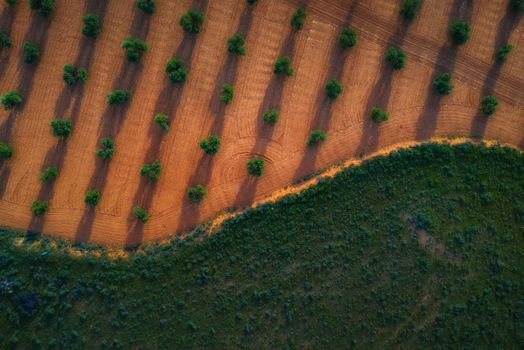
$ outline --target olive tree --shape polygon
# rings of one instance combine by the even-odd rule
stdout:
[[[199,185],[189,187],[187,193],[188,196],[193,203],[199,204],[206,195],[207,194],[206,190],[204,186],[200,184],[197,184]]]
[[[387,121],[389,118],[389,113],[377,107],[373,107],[371,113],[371,119],[376,122],[378,122]]]
[[[40,55],[40,51],[39,47],[35,43],[27,41],[23,43],[23,59],[25,63],[29,64],[34,63],[39,59]]]
[[[36,11],[37,12],[42,16],[46,17],[50,15],[55,9],[54,0],[29,0],[30,5],[31,9]]]
[[[273,108],[266,110],[263,114],[263,118],[264,122],[270,124],[274,124],[278,121],[279,117],[279,110],[275,108]]]
[[[453,44],[457,45],[461,45],[467,42],[470,36],[470,32],[471,30],[469,22],[463,21],[455,21],[451,23],[448,32],[452,40]]]
[[[337,98],[340,93],[342,93],[343,89],[341,84],[338,80],[334,79],[332,79],[327,82],[325,86],[326,95],[327,95],[329,99],[334,100]]]
[[[12,42],[8,35],[4,31],[0,30],[0,48],[10,47],[12,44]]]
[[[127,37],[122,43],[121,47],[126,49],[127,57],[128,61],[133,62],[137,62],[140,58],[143,53],[148,50],[148,46],[146,42],[140,39],[136,38],[131,38]]]
[[[149,216],[146,210],[138,206],[135,206],[133,209],[133,214],[144,224],[148,221],[149,217]]]
[[[159,114],[161,113],[157,114],[156,113],[154,120],[157,124],[159,124],[163,131],[165,132],[169,131],[170,128],[168,122],[168,116],[163,114]]]
[[[499,103],[497,99],[493,96],[485,96],[482,98],[481,105],[481,110],[484,115],[488,117],[489,117],[494,114],[498,107]]]
[[[453,86],[451,82],[452,78],[452,74],[450,73],[444,73],[440,74],[437,74],[434,79],[433,78],[432,84],[436,91],[441,95],[449,95],[453,88]]]
[[[294,72],[291,66],[291,60],[289,56],[280,56],[282,57],[278,57],[274,64],[274,73],[279,74],[285,74],[288,76],[292,76]]]
[[[101,148],[96,149],[96,155],[101,158],[105,160],[109,160],[111,159],[113,155],[115,150],[114,147],[114,141],[110,138],[102,138],[101,143]]]
[[[247,163],[247,170],[249,174],[253,176],[258,177],[262,176],[264,171],[264,159],[260,157],[254,157],[250,159],[249,159]]]
[[[72,130],[72,124],[70,120],[68,120],[60,118],[54,118],[50,123],[51,128],[52,132],[53,135],[62,138],[67,138],[70,134]]]
[[[67,84],[71,86],[78,82],[82,83],[82,84],[86,82],[88,78],[88,72],[86,68],[78,68],[71,64],[65,64],[63,70],[63,79]]]
[[[219,151],[221,143],[221,139],[220,136],[216,135],[211,135],[206,139],[202,139],[199,144],[200,147],[206,154],[211,155],[215,154]]]
[[[307,144],[309,146],[314,146],[318,144],[320,142],[325,140],[327,136],[326,137],[326,133],[324,130],[320,130],[316,129],[317,130],[312,130],[312,131],[308,139]]]
[[[165,70],[171,82],[176,83],[183,83],[186,79],[189,71],[187,66],[183,62],[180,58],[174,57],[169,59],[166,65]]]
[[[143,11],[148,14],[152,14],[154,12],[156,4],[156,0],[136,0],[137,7]]]
[[[37,216],[41,216],[47,211],[48,207],[49,206],[47,201],[40,201],[36,200],[32,202],[32,204],[31,209],[34,215]]]
[[[223,103],[228,104],[232,101],[234,94],[233,86],[231,84],[225,83],[224,85],[223,83],[222,93],[221,91],[220,99]]]
[[[123,103],[127,101],[131,98],[132,94],[129,90],[119,89],[117,89],[107,94],[107,102],[110,106],[111,105],[119,103]]]
[[[300,30],[303,27],[307,14],[306,10],[303,8],[298,8],[293,14],[290,21],[291,27],[296,30]]]
[[[9,91],[5,93],[0,97],[0,101],[6,110],[12,109],[18,106],[22,103],[22,98],[18,92],[13,90],[14,91]]]
[[[421,2],[421,0],[404,0],[403,4],[400,11],[401,16],[407,21],[409,22],[415,19],[417,14],[417,10]]]
[[[0,142],[0,159],[7,159],[11,158],[13,154],[13,150],[12,147],[3,142]]]
[[[244,35],[240,33],[238,33],[228,39],[228,52],[234,54],[240,55],[244,55],[246,50],[244,46],[245,40]]]
[[[99,190],[97,189],[90,189],[86,194],[84,198],[84,202],[88,205],[92,206],[96,206],[99,202],[101,195]]]
[[[351,48],[355,46],[357,42],[357,33],[354,29],[350,28],[343,28],[338,38],[339,45],[344,49],[346,49]]]
[[[162,169],[161,165],[159,161],[154,161],[153,163],[149,164],[143,164],[140,170],[141,177],[142,176],[146,176],[153,180],[157,180],[159,177]]]
[[[513,49],[513,45],[509,44],[503,44],[498,50],[496,56],[497,61],[501,62],[505,62],[507,59],[507,57],[509,54]]]
[[[51,181],[55,179],[59,174],[59,171],[57,167],[51,166],[42,171],[39,176],[41,181]]]
[[[194,9],[190,9],[180,18],[179,23],[182,27],[185,32],[191,34],[197,34],[200,32],[204,19],[204,14],[200,11]]]
[[[388,48],[385,59],[388,61],[393,69],[398,70],[402,69],[405,65],[406,56],[405,52],[402,49],[398,48]]]
[[[101,32],[101,25],[100,21],[99,16],[93,13],[89,13],[85,15],[82,18],[84,25],[82,32],[85,36],[91,37],[95,37],[98,36]]]

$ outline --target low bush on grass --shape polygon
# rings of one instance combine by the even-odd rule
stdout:
[[[13,150],[12,147],[3,142],[0,142],[0,159],[7,159],[11,158],[13,154]]]
[[[157,124],[159,124],[163,131],[165,132],[169,131],[170,128],[168,122],[168,116],[163,114],[156,114],[154,120]]]
[[[249,174],[253,176],[258,177],[262,176],[264,172],[264,167],[265,163],[263,158],[259,157],[254,157],[250,159],[249,159],[247,163],[247,170]]]
[[[137,206],[133,208],[133,214],[144,224],[148,221],[149,217],[149,216],[146,210],[138,206]]]
[[[19,91],[9,91],[5,93],[0,97],[0,101],[6,110],[12,109],[18,106],[22,103],[22,98],[18,92]]]
[[[240,33],[238,33],[228,39],[228,52],[234,54],[240,55],[244,55],[246,50],[244,46],[245,40],[244,35]]]
[[[32,202],[31,210],[35,216],[41,216],[47,211],[48,207],[49,206],[47,201],[42,201],[36,200]]]
[[[453,86],[451,82],[452,78],[452,74],[450,73],[442,73],[436,75],[432,82],[432,84],[435,90],[441,95],[448,95],[452,92]]]
[[[59,170],[58,168],[54,166],[50,166],[41,172],[39,177],[41,181],[53,181],[59,174]]]
[[[199,184],[195,186],[190,186],[188,189],[187,194],[190,200],[194,203],[199,204],[207,194],[206,190],[204,186],[200,184]]]
[[[198,34],[204,21],[204,14],[200,11],[194,9],[190,9],[180,18],[179,23],[182,27],[185,32],[191,34]]]
[[[170,80],[174,83],[182,83],[186,80],[189,70],[187,66],[183,62],[181,59],[174,57],[169,59],[166,65],[165,70]]]
[[[84,200],[85,204],[92,206],[96,206],[99,202],[101,195],[99,190],[97,189],[90,189],[86,194]]]
[[[377,107],[373,107],[371,113],[371,119],[376,122],[380,122],[387,121],[389,118],[389,113]]]
[[[407,21],[409,22],[414,20],[415,19],[417,14],[417,10],[421,2],[421,0],[404,0],[403,4],[400,11],[401,16]]]
[[[206,154],[211,155],[215,154],[219,151],[221,143],[221,138],[217,135],[211,135],[206,139],[202,139],[199,144],[200,147]]]
[[[0,30],[0,48],[4,48],[9,47],[12,45],[12,42],[8,35],[4,31]]]
[[[303,8],[298,8],[293,14],[290,21],[291,27],[295,30],[299,30],[303,27],[307,14],[306,10]]]
[[[50,15],[55,9],[54,0],[29,0],[30,6],[31,9],[37,11],[41,16],[46,17]]]
[[[263,114],[263,119],[265,123],[270,124],[274,124],[278,121],[279,117],[279,110],[275,108],[271,108],[273,109],[266,110]]]
[[[60,118],[54,118],[50,123],[51,128],[52,132],[53,135],[62,138],[67,138],[70,134],[72,130],[72,124],[70,120],[68,120]]]
[[[314,146],[321,142],[325,140],[327,136],[326,137],[326,132],[323,130],[319,130],[317,129],[312,131],[308,139],[307,144],[309,146]]]
[[[78,68],[71,64],[65,64],[63,70],[63,79],[67,84],[71,86],[78,82],[81,82],[82,84],[86,82],[88,78],[88,72],[86,68]]]
[[[325,92],[329,99],[334,100],[338,97],[343,90],[342,86],[338,80],[334,79],[332,79],[327,82],[325,86]]]
[[[114,147],[114,141],[110,138],[103,138],[101,141],[101,148],[97,149],[95,154],[105,160],[109,160],[111,159],[113,155],[115,150]]]
[[[451,38],[454,45],[461,45],[465,43],[469,40],[471,28],[469,22],[463,21],[454,21],[450,26],[448,32]]]
[[[285,74],[288,76],[292,76],[294,72],[291,66],[291,61],[290,57],[286,56],[282,56],[277,58],[274,65],[274,73],[279,74]]]
[[[156,4],[156,0],[136,0],[137,7],[141,10],[148,14],[152,14],[154,12]]]
[[[493,96],[485,96],[482,98],[481,105],[481,110],[484,115],[488,117],[492,116],[496,111],[499,105],[499,103],[497,99]]]
[[[339,45],[344,49],[348,49],[353,47],[356,45],[357,41],[357,33],[354,29],[350,28],[343,28],[338,38]]]
[[[119,89],[108,93],[107,96],[107,103],[110,105],[118,104],[126,102],[131,98],[132,94],[129,90]]]
[[[509,44],[504,44],[506,45],[502,45],[498,50],[496,56],[497,61],[500,62],[504,62],[506,61],[509,54],[513,49],[513,45]]]
[[[140,39],[135,38],[131,38],[127,37],[122,43],[121,47],[126,49],[126,53],[128,61],[133,62],[137,62],[140,58],[143,53],[148,50],[148,46],[146,42]]]
[[[140,170],[141,177],[142,176],[146,176],[150,178],[152,180],[157,180],[159,177],[162,169],[161,165],[159,161],[155,161],[150,164],[143,164]]]
[[[226,82],[223,86],[220,97],[220,99],[223,103],[228,104],[233,100],[234,94],[234,90],[232,85],[227,83]]]
[[[386,53],[385,59],[389,62],[392,68],[396,70],[399,70],[405,67],[406,56],[405,52],[401,49],[397,48],[389,48]]]
[[[98,15],[97,15],[93,13],[89,13],[85,15],[84,15],[82,19],[84,24],[82,31],[83,34],[88,37],[97,37],[101,32],[101,23]]]
[[[27,41],[23,43],[23,59],[25,63],[30,64],[34,63],[39,59],[40,55],[40,49],[35,43]]]

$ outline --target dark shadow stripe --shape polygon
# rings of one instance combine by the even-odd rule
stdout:
[[[15,15],[15,6],[9,6],[4,9],[0,18],[0,30],[4,31],[10,38]],[[3,76],[8,65],[10,54],[14,49],[17,45],[17,43],[13,42],[11,47],[7,48],[0,48],[0,77]]]

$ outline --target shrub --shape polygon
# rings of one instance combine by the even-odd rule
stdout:
[[[449,34],[451,37],[453,44],[458,45],[464,44],[468,41],[470,34],[470,25],[468,22],[464,21],[455,21],[450,25],[449,30]]]
[[[405,52],[402,49],[390,48],[387,50],[386,57],[385,56],[387,62],[388,61],[393,69],[398,70],[404,68],[405,64],[406,56]]]
[[[149,217],[147,211],[144,209],[138,206],[137,206],[133,208],[133,214],[144,224],[147,222]]]
[[[339,81],[332,79],[327,82],[325,86],[326,95],[332,100],[336,99],[338,96],[343,90],[343,89]]]
[[[18,92],[16,91],[9,91],[5,93],[0,97],[0,101],[6,110],[12,109],[21,104],[22,102],[22,98]]]
[[[291,61],[290,57],[286,56],[282,56],[277,58],[274,65],[274,73],[279,74],[285,73],[288,76],[292,76],[294,72],[290,65]]]
[[[148,47],[147,43],[141,39],[133,38],[126,38],[122,43],[121,47],[126,49],[128,61],[133,62],[137,62],[140,58],[143,52],[147,51]]]
[[[275,108],[271,108],[273,109],[266,110],[263,115],[263,119],[265,123],[271,124],[275,124],[278,121],[279,117],[279,110]]]
[[[200,203],[207,193],[204,186],[200,184],[198,185],[189,187],[187,192],[188,196],[193,203]]]
[[[36,62],[40,56],[40,51],[38,47],[35,43],[26,41],[23,45],[23,58],[24,62],[30,64]]]
[[[6,47],[10,47],[12,44],[12,42],[8,35],[4,31],[0,30],[0,48]]]
[[[310,135],[308,139],[307,144],[308,146],[312,146],[316,145],[320,142],[325,140],[326,138],[326,132],[322,130],[313,130]]]
[[[52,166],[50,167],[49,167],[40,173],[40,180],[43,181],[51,181],[55,179],[59,174],[59,171],[57,167]]]
[[[102,138],[101,143],[102,147],[96,150],[96,155],[100,157],[105,160],[110,160],[112,157],[114,153],[114,142],[112,139],[108,138]]]
[[[8,5],[12,5],[16,4],[18,0],[5,0]]]
[[[100,197],[101,195],[99,190],[97,189],[92,189],[88,191],[85,196],[84,201],[87,205],[95,206],[99,203]]]
[[[378,122],[387,121],[389,118],[389,113],[377,107],[373,107],[371,113],[371,119],[376,122]]]
[[[503,45],[498,49],[496,57],[497,61],[501,62],[505,62],[507,59],[507,57],[512,50],[513,49],[513,45],[509,44],[504,44],[506,45]]]
[[[443,73],[435,76],[433,80],[432,84],[436,91],[441,95],[449,95],[453,88],[453,86],[451,82],[452,77],[452,73]]]
[[[234,95],[233,86],[227,83],[226,82],[223,86],[222,91],[220,96],[220,100],[226,104],[229,104],[232,100]]]
[[[0,159],[8,159],[12,157],[13,151],[12,147],[2,142],[0,142]]]
[[[82,19],[84,24],[84,28],[82,29],[82,33],[86,36],[91,37],[95,37],[99,35],[101,31],[101,24],[98,15],[91,13],[87,13],[89,14],[84,15]]]
[[[157,124],[159,124],[163,131],[167,132],[170,128],[168,122],[168,116],[167,116],[163,114],[156,114],[155,118],[154,119]]]
[[[258,1],[256,0],[247,0],[248,4],[250,4],[251,5],[256,3]]]
[[[181,83],[185,81],[187,77],[188,73],[188,69],[181,59],[174,57],[169,59],[166,65],[165,70],[170,80],[174,83]]]
[[[53,135],[58,137],[67,138],[70,134],[72,130],[72,124],[70,120],[67,120],[59,118],[54,118],[50,123]]]
[[[290,24],[293,29],[298,30],[302,28],[304,24],[304,22],[307,16],[307,12],[302,8],[298,8],[293,14],[291,18]]]
[[[249,159],[247,163],[247,170],[250,175],[258,177],[262,176],[262,175],[264,171],[264,159],[259,157],[254,157],[250,159]]]
[[[493,96],[485,96],[482,98],[481,105],[481,110],[484,115],[489,117],[490,116],[495,113],[498,107],[499,103],[497,99]]]
[[[511,7],[513,11],[518,12],[524,12],[524,0],[511,0]]]
[[[132,94],[130,91],[122,89],[118,89],[111,92],[107,94],[108,99],[107,100],[108,105],[112,105],[116,103],[122,103],[127,101],[131,98]]]
[[[202,24],[204,20],[204,14],[199,11],[194,9],[190,9],[181,17],[179,23],[182,27],[184,31],[190,34],[197,34],[200,32]]]
[[[31,209],[34,215],[39,216],[43,215],[47,210],[48,208],[48,202],[46,201],[42,201],[35,200],[32,204]]]
[[[55,0],[29,0],[30,6],[32,10],[36,10],[40,15],[46,17],[53,12],[55,8],[54,1]]]
[[[147,13],[147,14],[151,14],[154,12],[156,4],[156,0],[137,0],[136,3],[138,8]]]
[[[239,33],[228,39],[228,52],[233,54],[244,55],[245,53],[245,49],[244,45],[245,39],[243,34]]]
[[[78,68],[71,64],[66,64],[65,66],[64,64],[63,75],[63,79],[69,86],[73,85],[77,82],[85,83],[88,77],[88,73],[86,68]]]
[[[149,164],[145,164],[141,167],[140,172],[141,176],[147,176],[151,179],[153,180],[157,180],[160,174],[162,168],[160,162],[158,161],[154,161],[153,163]]]
[[[206,154],[211,155],[215,154],[219,151],[221,143],[221,138],[217,135],[211,135],[206,139],[202,139],[199,144],[200,147]]]
[[[357,42],[357,33],[354,29],[350,28],[343,28],[338,38],[339,45],[344,49],[351,48],[355,46]]]
[[[411,21],[415,19],[417,12],[416,12],[419,6],[421,1],[419,0],[404,0],[402,7],[400,11],[401,16],[407,21]]]

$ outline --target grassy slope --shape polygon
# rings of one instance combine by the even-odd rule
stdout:
[[[217,347],[270,348],[390,348],[398,345],[406,348],[451,347],[488,348],[493,347],[518,348],[524,345],[524,155],[509,149],[465,144],[454,146],[429,144],[368,161],[298,195],[287,197],[273,205],[265,205],[226,222],[220,232],[198,243],[174,240],[168,245],[150,245],[127,260],[113,260],[88,256],[73,259],[60,248],[68,243],[39,238],[16,247],[12,244],[20,234],[4,230],[0,236],[0,349],[10,344],[24,348],[52,343],[68,348],[98,346],[127,348],[132,344],[145,348]]]

